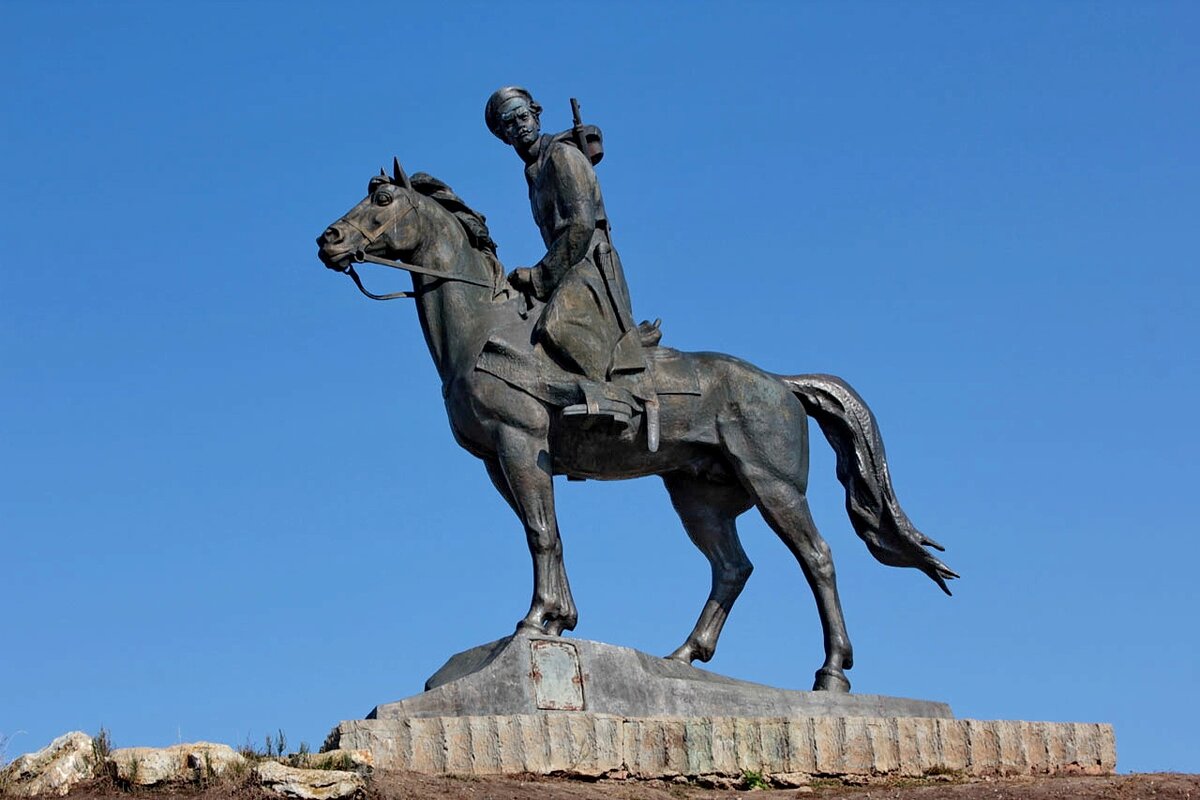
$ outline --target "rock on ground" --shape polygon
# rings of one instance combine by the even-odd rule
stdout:
[[[245,759],[228,745],[203,742],[160,748],[136,747],[113,750],[108,760],[116,778],[122,783],[134,786],[151,786],[168,783],[184,783],[197,782],[220,777],[245,767]]]
[[[37,752],[20,756],[0,772],[0,792],[17,797],[31,797],[41,795],[65,796],[73,786],[94,776],[94,761],[93,738],[84,733],[76,731],[65,734],[55,739],[45,748]]]
[[[365,792],[365,783],[357,773],[339,770],[305,769],[285,766],[274,761],[266,761],[256,765],[254,769],[255,778],[262,786],[279,795],[307,800],[335,800],[360,796]]]

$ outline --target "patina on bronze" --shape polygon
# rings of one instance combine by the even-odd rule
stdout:
[[[420,172],[409,178],[396,162],[393,175],[372,177],[366,197],[318,238],[320,260],[329,268],[343,272],[366,256],[413,266],[413,292],[422,329],[441,379],[450,425],[459,444],[482,460],[495,486],[523,523],[533,562],[534,587],[531,605],[517,630],[557,635],[576,626],[577,613],[567,579],[554,503],[553,477],[615,479],[660,475],[690,538],[712,564],[712,588],[693,631],[669,657],[686,662],[710,660],[722,628],[752,569],[736,533],[736,517],[755,506],[799,563],[813,593],[823,625],[825,661],[816,673],[815,690],[848,691],[853,657],[838,594],[830,550],[811,519],[806,498],[808,462],[807,417],[815,418],[837,455],[837,475],[846,492],[846,507],[853,527],[875,557],[885,565],[918,568],[948,592],[945,581],[958,576],[927,548],[944,549],[912,524],[896,500],[875,418],[854,389],[831,375],[774,375],[726,354],[681,352],[657,345],[655,337],[637,334],[636,369],[570,370],[544,336],[542,319],[555,298],[536,277],[509,282],[483,219],[442,182]],[[620,430],[561,413],[563,408],[623,397],[631,416]],[[658,448],[649,448],[647,401],[656,404],[661,430]],[[595,255],[595,227],[582,253]],[[615,312],[604,324],[620,322]]]

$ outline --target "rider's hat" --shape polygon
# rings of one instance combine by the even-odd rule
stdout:
[[[527,105],[535,115],[540,115],[542,108],[525,88],[517,86],[509,86],[499,89],[490,96],[485,107],[485,120],[488,128],[496,137],[508,144],[502,128],[502,115],[520,105]]]

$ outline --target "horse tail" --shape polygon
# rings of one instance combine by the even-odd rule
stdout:
[[[913,525],[897,501],[890,478],[883,444],[874,415],[859,395],[844,381],[832,375],[809,374],[782,377],[783,382],[795,393],[809,415],[815,419],[836,454],[836,474],[846,493],[846,508],[854,529],[876,559],[885,565],[920,569],[950,595],[946,580],[960,577],[926,548],[944,551],[944,547],[922,533]]]

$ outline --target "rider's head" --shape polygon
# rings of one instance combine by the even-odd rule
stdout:
[[[491,95],[485,107],[485,120],[490,131],[504,142],[520,149],[527,149],[535,142],[540,134],[540,115],[542,108],[523,87],[509,86],[498,90]]]

